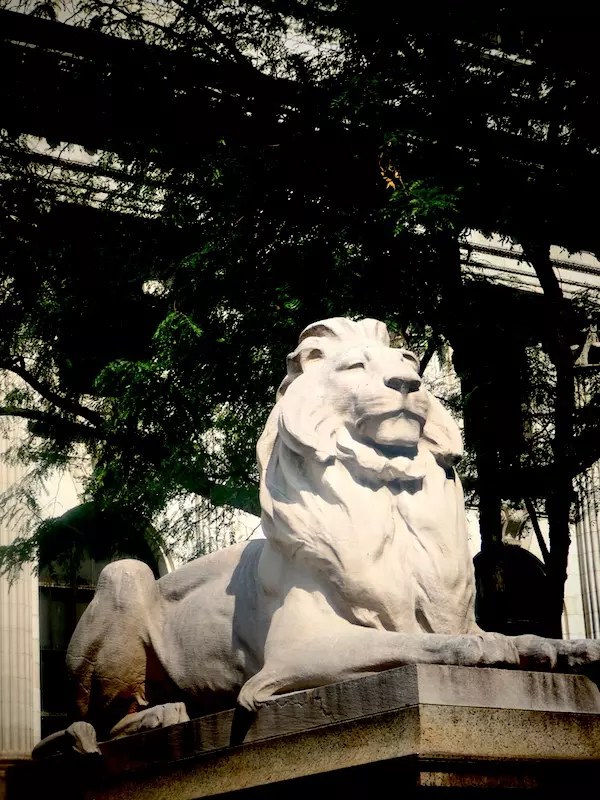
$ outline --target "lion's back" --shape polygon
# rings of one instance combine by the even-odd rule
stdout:
[[[266,540],[250,540],[197,559],[158,581],[165,604],[164,636],[159,645],[161,662],[176,685],[188,695],[203,703],[212,693],[226,699],[235,695],[245,680],[259,668],[262,651],[258,628],[257,566]]]
[[[261,550],[265,540],[258,539],[240,542],[197,558],[159,579],[158,584],[161,595],[166,602],[178,602],[197,590],[209,584],[229,584],[236,572],[252,552]]]

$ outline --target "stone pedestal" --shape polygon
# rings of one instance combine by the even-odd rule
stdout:
[[[465,788],[511,787],[546,792],[550,785],[600,785],[600,693],[588,677],[429,665],[397,668],[375,675],[273,699],[254,716],[238,709],[103,744],[101,757],[62,756],[40,763],[22,779],[31,781],[15,789],[15,796],[33,796],[51,782],[72,791],[62,797],[92,800],[193,800],[236,792],[240,797],[327,796],[341,792],[353,798],[392,788],[407,794]]]

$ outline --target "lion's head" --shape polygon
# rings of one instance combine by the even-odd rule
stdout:
[[[306,457],[325,463],[335,459],[367,458],[369,465],[380,468],[382,480],[394,478],[394,468],[403,465],[417,478],[419,468],[415,461],[420,445],[433,452],[438,460],[446,466],[452,466],[462,455],[462,441],[457,425],[438,400],[422,385],[417,357],[407,350],[392,348],[385,324],[373,319],[355,321],[344,318],[333,318],[312,324],[301,333],[298,347],[287,357],[287,374],[279,388],[276,405],[258,446],[259,463],[266,469],[275,437],[280,436],[291,449]]]
[[[407,350],[391,348],[386,325],[373,319],[355,320],[335,318],[312,324],[302,332],[298,346],[287,358],[287,375],[279,388],[277,401],[257,446],[261,483],[262,526],[266,537],[289,555],[310,561],[311,567],[324,572],[339,591],[351,598],[355,618],[364,621],[374,615],[388,628],[400,613],[392,596],[375,600],[375,569],[380,569],[392,546],[399,562],[410,557],[401,550],[409,545],[408,531],[443,531],[444,536],[467,538],[461,528],[462,494],[452,467],[463,451],[459,428],[438,400],[422,385],[417,358]],[[365,582],[367,561],[371,566],[370,588]],[[390,575],[380,583],[392,584]]]

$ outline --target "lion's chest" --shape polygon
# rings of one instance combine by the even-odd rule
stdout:
[[[414,620],[418,629],[428,632],[462,634],[472,627],[474,586],[472,562],[469,555],[465,518],[460,485],[447,477],[445,471],[437,466],[435,472],[427,476],[421,490],[416,492],[401,491],[394,498],[394,537],[398,556],[403,562],[404,579],[409,586]]]

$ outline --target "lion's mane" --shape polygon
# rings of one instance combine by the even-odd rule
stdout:
[[[446,624],[434,615],[430,583],[448,584],[448,591],[463,593],[465,620],[472,616],[472,571],[469,563],[448,577],[444,563],[445,549],[466,548],[462,491],[453,466],[462,454],[462,441],[457,425],[439,401],[429,393],[429,411],[415,455],[387,458],[370,446],[351,437],[320,390],[318,374],[309,368],[318,360],[324,367],[331,349],[371,340],[389,347],[389,337],[385,324],[369,318],[357,322],[343,318],[334,318],[312,324],[302,332],[298,347],[287,358],[287,374],[278,390],[278,399],[257,446],[261,483],[262,528],[267,539],[284,554],[323,574],[338,593],[340,608],[352,622],[388,629],[406,628],[414,618],[419,629],[431,631]],[[428,575],[420,576],[413,557],[414,537],[425,531],[418,547],[427,551]],[[391,586],[400,581],[404,586]]]

